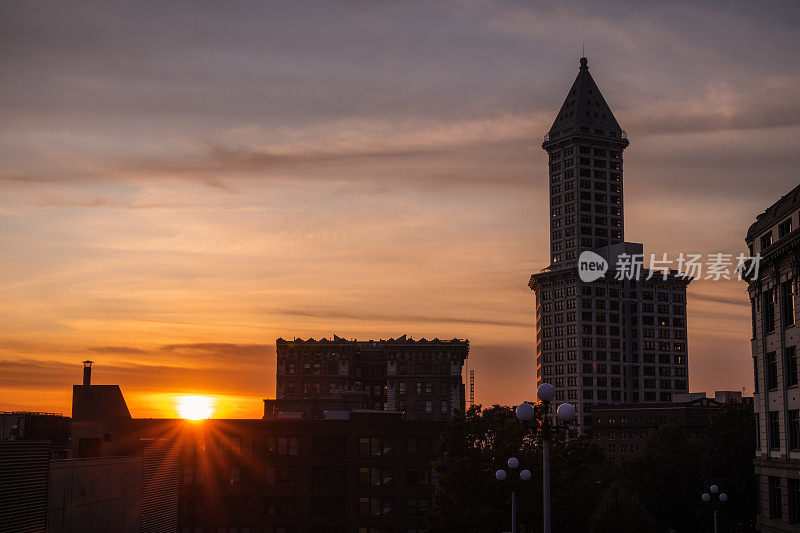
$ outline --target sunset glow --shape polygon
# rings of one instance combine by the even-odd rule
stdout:
[[[181,418],[192,420],[200,420],[210,418],[214,411],[214,407],[216,403],[214,399],[206,396],[192,395],[178,396],[175,401],[177,410]]]
[[[78,11],[67,3],[8,2],[0,19],[4,82],[0,84],[0,354],[0,410],[70,412],[72,385],[82,382],[81,360],[94,360],[93,384],[120,384],[134,417],[176,416],[175,395],[194,394],[217,400],[216,418],[262,417],[264,399],[276,394],[276,338],[469,338],[469,370],[476,371],[475,401],[487,405],[536,398],[535,302],[527,281],[550,262],[548,159],[540,145],[577,70],[584,40],[594,77],[632,143],[625,153],[625,239],[646,244],[645,254],[745,253],[744,233],[758,214],[797,184],[800,129],[799,69],[795,51],[800,40],[793,9],[759,11],[689,3],[673,11],[656,2],[631,3],[623,19],[616,11],[531,2],[361,3],[345,10],[336,2],[203,3],[203,8],[164,9],[158,1]],[[690,391],[753,390],[750,302],[743,281],[696,279],[688,289],[687,336]],[[711,32],[705,21],[719,21],[722,15],[735,30]]]

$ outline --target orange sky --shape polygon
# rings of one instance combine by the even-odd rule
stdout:
[[[261,416],[263,398],[274,395],[275,338],[338,336],[363,339],[408,336],[469,339],[479,403],[512,403],[535,397],[533,299],[527,286],[530,274],[548,265],[546,162],[540,143],[578,69],[576,42],[586,41],[591,72],[632,143],[625,153],[625,240],[645,243],[645,253],[740,253],[746,230],[757,214],[797,184],[799,117],[796,12],[752,14],[744,6],[713,14],[690,4],[666,13],[657,3],[588,17],[580,3],[553,8],[490,2],[432,2],[413,6],[363,5],[358,9],[240,3],[221,12],[218,5],[168,10],[158,3],[74,12],[63,6],[4,5],[0,14],[0,115],[0,348],[0,410],[70,411],[71,385],[80,382],[82,359],[95,360],[94,383],[120,383],[135,417],[174,416],[173,394],[208,394],[219,398],[217,416]],[[752,389],[749,310],[744,283],[699,281],[689,287],[690,390]]]

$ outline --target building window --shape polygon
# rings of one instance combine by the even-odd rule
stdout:
[[[425,458],[430,457],[434,457],[436,454],[438,446],[438,439],[424,438],[418,438],[410,437],[407,442],[407,454],[411,457],[420,457]]]
[[[782,303],[781,308],[783,315],[783,327],[788,327],[794,325],[795,321],[794,288],[794,284],[792,280],[782,283]]]
[[[769,435],[769,440],[768,444],[770,449],[778,449],[780,446],[779,414],[778,411],[769,411],[769,429],[768,437]]]
[[[265,480],[267,485],[293,485],[296,480],[296,467],[292,466],[287,467],[285,466],[267,466],[265,472]]]
[[[406,394],[407,390],[407,386],[405,382],[400,382],[399,385],[399,394]]]
[[[379,486],[390,485],[392,481],[392,470],[388,468],[366,467],[359,468],[359,478],[361,486]]]
[[[441,401],[440,409],[441,413],[448,413],[449,411],[449,405],[448,401],[444,400]]]
[[[383,456],[390,455],[392,450],[392,443],[391,438],[373,437],[360,437],[360,456]]]
[[[195,465],[188,466],[183,466],[183,484],[200,484],[204,483],[204,476],[203,472],[202,467]]]
[[[769,513],[769,518],[774,519],[778,519],[782,518],[781,497],[781,478],[777,477],[769,476],[768,479]]]
[[[755,416],[755,427],[756,445],[756,449],[760,450],[761,448],[760,431],[760,417],[758,413],[756,413]]]
[[[800,524],[800,479],[787,478],[788,508],[789,515],[788,520],[790,524]]]
[[[265,504],[265,515],[277,516],[296,515],[296,501],[294,498],[284,497],[267,497]]]
[[[754,383],[754,392],[757,393],[759,392],[759,379],[758,366],[758,362],[756,357],[753,357],[753,361]]]
[[[430,498],[407,498],[407,515],[412,516],[424,516],[428,512],[430,505]]]
[[[800,449],[800,410],[788,410],[789,436],[789,449],[793,450]]]
[[[763,296],[764,303],[763,306],[763,317],[764,329],[766,333],[774,331],[775,327],[775,306],[774,289],[766,290]]]
[[[796,348],[795,346],[785,348],[784,356],[786,367],[786,373],[785,380],[787,388],[798,384],[798,366]]]
[[[765,249],[771,245],[773,241],[772,237],[772,233],[770,230],[770,232],[766,234],[761,237],[761,250]]]
[[[428,467],[423,467],[421,468],[408,468],[406,471],[406,486],[429,486],[431,483],[431,469]]]
[[[241,470],[239,466],[229,466],[229,484],[241,484]]]
[[[359,497],[359,514],[362,516],[390,516],[392,513],[392,498],[364,497]]]
[[[767,389],[771,390],[777,388],[778,384],[777,371],[778,369],[776,352],[769,352],[766,354],[767,360]]]
[[[299,438],[295,437],[276,437],[274,438],[268,438],[266,442],[266,451],[267,455],[299,455]]]
[[[783,222],[778,226],[778,234],[779,238],[782,238],[789,234],[792,230],[792,226],[791,217]]]
[[[428,413],[432,413],[432,403],[430,400],[426,400],[428,401],[425,401],[425,412]]]

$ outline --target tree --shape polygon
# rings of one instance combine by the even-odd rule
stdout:
[[[700,444],[696,439],[687,437],[683,429],[673,424],[668,424],[651,431],[643,443],[639,456],[632,458],[624,463],[621,472],[622,478],[626,483],[628,490],[635,494],[664,530],[673,529],[677,531],[693,531],[697,522],[701,517],[700,496],[703,484],[701,473]]]
[[[658,527],[652,516],[642,505],[637,497],[617,482],[613,482],[605,492],[597,507],[590,525],[590,530],[594,533],[639,533],[649,531],[657,531]]]
[[[521,423],[510,407],[496,406],[486,409],[476,406],[464,414],[457,414],[443,433],[436,468],[440,475],[428,520],[432,531],[508,531],[510,527],[510,491],[514,486],[517,494],[517,516],[521,531],[540,531],[542,522],[542,456],[537,434],[538,422]],[[599,446],[585,438],[566,440],[563,431],[556,431],[551,443],[551,495],[554,531],[580,531],[585,529],[610,478],[611,471]],[[506,466],[506,459],[516,456],[520,462],[519,470],[509,473],[509,479],[500,483],[494,476],[495,471]],[[524,468],[532,472],[532,480],[525,482],[519,480],[519,471]],[[536,405],[537,416],[541,413],[542,405]]]
[[[491,531],[505,531],[510,529],[510,484],[517,481],[512,474],[507,481],[499,482],[494,477],[495,470],[506,467],[505,461],[512,456],[520,460],[521,468],[528,468],[536,477],[536,453],[534,442],[536,424],[526,425],[517,420],[512,408],[496,405],[485,410],[480,406],[471,407],[466,413],[456,413],[442,434],[438,458],[434,466],[440,474],[428,519],[432,531],[461,531],[468,532]],[[525,524],[530,519],[529,512],[533,506],[525,504],[526,494],[520,491],[518,519]]]
[[[756,443],[755,424],[755,417],[752,406],[736,403],[727,403],[712,420],[702,442],[702,472],[705,490],[712,484],[717,484],[728,496],[728,501],[721,510],[719,516],[721,525],[725,531],[753,531],[756,517],[757,488],[753,464]]]

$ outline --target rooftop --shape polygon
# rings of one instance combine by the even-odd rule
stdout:
[[[756,222],[749,227],[745,241],[751,241],[768,228],[781,221],[784,216],[800,206],[800,184],[791,191],[782,197],[776,202],[756,217]]]

